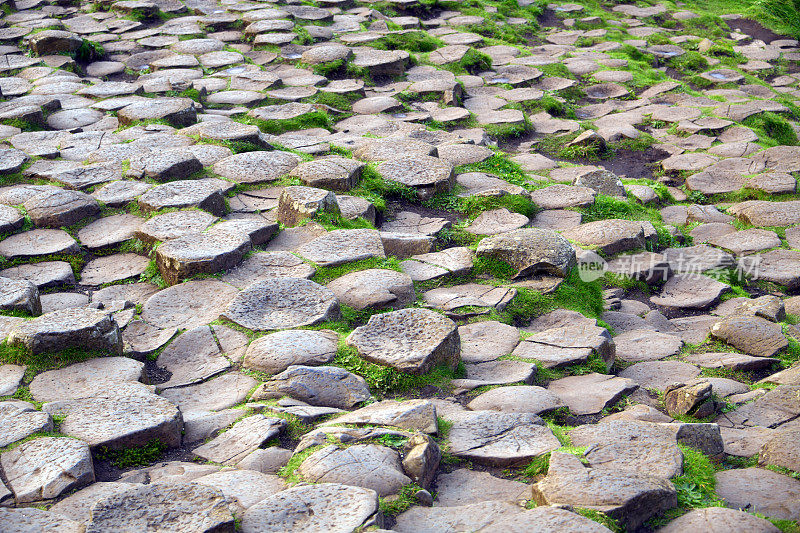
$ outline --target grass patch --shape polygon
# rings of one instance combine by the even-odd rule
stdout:
[[[442,41],[430,35],[426,32],[418,31],[411,32],[397,33],[390,33],[377,40],[364,44],[373,48],[384,50],[404,50],[416,53],[425,53],[433,51],[445,45]]]
[[[295,118],[286,120],[263,120],[248,116],[239,117],[234,119],[244,124],[257,125],[262,132],[275,135],[293,131],[317,128],[330,129],[333,123],[332,118],[324,111],[318,109]]]
[[[114,450],[104,447],[100,448],[96,454],[99,459],[109,461],[118,468],[123,469],[135,466],[146,466],[160,460],[168,446],[157,439],[151,439],[144,446],[125,448]]]
[[[468,74],[476,75],[480,72],[490,70],[492,65],[492,60],[490,56],[471,47],[459,61],[446,64],[439,67],[450,71],[457,75]]]
[[[353,262],[338,266],[328,267],[317,267],[317,271],[311,279],[315,282],[324,285],[333,280],[349,273],[369,269],[387,269],[402,272],[400,266],[400,262],[395,256],[387,259],[371,258]]]
[[[57,352],[48,352],[32,354],[24,347],[10,344],[5,340],[0,345],[0,363],[28,366],[25,373],[26,381],[42,371],[59,368],[75,363],[98,357],[105,357],[113,354],[73,347],[62,348]]]
[[[285,466],[278,471],[278,475],[284,478],[291,483],[297,483],[303,481],[296,473],[296,471],[303,462],[306,459],[316,451],[324,447],[324,445],[316,445],[308,448],[299,453],[295,453],[289,460]]]
[[[445,366],[436,366],[425,375],[415,375],[403,373],[389,367],[373,364],[361,358],[355,348],[347,345],[344,340],[340,340],[338,352],[332,364],[345,369],[364,378],[372,391],[384,396],[419,388],[430,385],[446,387],[451,380],[464,374],[463,362],[455,371]]]
[[[798,138],[796,133],[789,122],[783,117],[774,113],[768,112],[753,115],[745,119],[742,124],[754,130],[759,137],[760,142],[767,147],[782,145],[790,146],[794,146],[798,145]]]
[[[407,510],[413,505],[417,503],[416,493],[423,489],[413,482],[402,487],[396,497],[391,498],[380,498],[380,509],[384,516],[395,516]]]
[[[454,170],[455,175],[471,172],[482,172],[494,175],[512,184],[522,186],[528,185],[527,181],[528,176],[521,166],[506,156],[501,154],[495,154],[481,162],[457,166]]]

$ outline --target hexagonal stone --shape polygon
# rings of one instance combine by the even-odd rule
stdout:
[[[646,238],[642,222],[617,219],[606,219],[582,224],[575,228],[564,231],[563,236],[581,245],[595,250],[601,253],[610,255],[633,250],[641,249],[645,247]]]
[[[486,501],[500,501],[515,503],[528,499],[530,488],[527,484],[495,477],[485,472],[476,472],[462,467],[450,473],[437,475],[437,502],[439,506],[461,506]]]
[[[213,171],[223,177],[238,183],[258,183],[276,180],[287,175],[301,162],[301,158],[293,153],[281,151],[254,151],[235,154],[218,161],[213,165]]]
[[[426,292],[423,296],[426,306],[433,307],[444,311],[457,313],[458,309],[466,306],[491,307],[501,310],[517,295],[516,289],[473,283],[450,287],[434,289]]]
[[[125,253],[99,257],[88,262],[81,272],[81,283],[87,285],[100,285],[137,277],[145,272],[149,264],[149,259],[145,256],[132,253]]]
[[[0,460],[10,488],[13,492],[17,504],[55,498],[67,491],[94,482],[95,478],[91,455],[88,444],[75,439],[48,437],[44,437],[24,443],[12,450],[2,454]]]
[[[180,180],[153,187],[139,197],[138,202],[143,209],[151,211],[167,208],[174,208],[197,207],[217,216],[222,216],[225,212],[225,202],[218,186],[217,180],[203,179],[199,180]]]
[[[251,255],[237,267],[224,274],[220,279],[240,289],[244,288],[258,281],[274,278],[310,278],[315,274],[316,269],[292,253],[281,251],[258,252]]]
[[[233,529],[234,520],[222,491],[218,489],[196,483],[152,483],[145,485],[132,485],[130,489],[112,495],[98,501],[91,510],[91,518],[86,528],[86,533],[98,533],[106,531],[129,531],[147,529],[179,530],[189,533],[210,533],[214,531],[227,531]]]
[[[341,368],[335,367],[313,367],[297,365],[292,365],[283,372],[274,376],[255,391],[251,399],[256,400],[267,398],[278,398],[285,395],[312,405],[334,407],[344,409],[350,408],[354,405],[369,398],[371,395],[364,379]]]
[[[52,506],[50,512],[54,514],[57,513],[77,522],[83,525],[90,519],[90,512],[95,503],[104,498],[117,493],[125,491],[131,488],[132,484],[121,482],[96,482],[73,493]]]
[[[378,511],[378,494],[372,490],[340,484],[323,483],[321,484],[296,486],[283,491],[252,506],[243,514],[242,525],[242,533],[257,533],[291,531],[299,533],[308,533],[323,531],[342,533],[356,530],[360,527],[372,521]]]
[[[664,286],[660,295],[651,297],[650,301],[656,305],[669,308],[705,309],[718,302],[721,295],[731,290],[730,286],[703,275],[697,274],[679,274],[670,278]]]
[[[372,139],[368,140],[353,152],[354,157],[363,161],[385,161],[396,158],[400,154],[407,156],[437,156],[438,152],[436,147],[429,143],[416,139],[390,138],[388,139]]]
[[[547,388],[562,399],[574,414],[595,414],[600,412],[606,407],[612,405],[624,395],[629,393],[638,388],[638,384],[630,379],[595,373],[583,375],[571,376],[550,382]]]
[[[34,224],[40,227],[59,227],[72,225],[87,217],[99,213],[100,209],[96,200],[87,194],[78,191],[60,190],[55,190],[36,195],[25,201],[23,205]]]
[[[408,233],[420,233],[426,235],[434,235],[443,229],[452,226],[451,221],[443,218],[433,217],[429,217],[410,211],[401,211],[395,214],[393,220],[385,221],[381,226],[381,230],[385,232]]]
[[[98,393],[91,397],[45,403],[42,409],[46,412],[65,416],[60,428],[61,433],[86,441],[92,448],[105,446],[112,449],[117,449],[144,445],[152,439],[158,439],[169,447],[180,446],[183,424],[180,411],[168,401],[150,392],[143,385],[125,384],[118,384],[113,389]]]
[[[566,321],[545,324],[538,328],[529,328],[536,332],[518,344],[512,354],[521,358],[533,360],[547,368],[556,368],[578,363],[584,362],[594,353],[609,365],[613,362],[615,354],[615,346],[608,331],[596,325],[595,321],[586,319],[579,314],[577,320],[565,313]]]
[[[395,309],[406,306],[413,302],[416,296],[411,278],[404,273],[382,269],[368,269],[347,274],[330,282],[327,287],[332,290],[342,303],[358,310],[369,308],[390,308]]]
[[[184,414],[193,412],[212,411],[217,411],[229,408],[242,402],[246,399],[249,392],[258,382],[249,376],[238,372],[232,371],[202,383],[181,387],[171,388],[163,391],[159,394],[178,406]]]
[[[339,483],[371,489],[377,492],[380,497],[398,493],[403,486],[411,482],[411,479],[404,474],[398,453],[389,448],[372,444],[359,444],[343,449],[331,444],[311,454],[299,467],[297,472],[305,480],[316,483]]]
[[[323,212],[337,214],[339,209],[335,194],[327,190],[302,186],[290,186],[284,188],[279,198],[277,214],[278,220],[287,226],[295,226],[305,219],[312,218],[317,214]]]
[[[20,211],[13,207],[5,205],[0,205],[0,232],[5,233],[10,233],[22,227],[24,223],[24,217]]]
[[[230,364],[210,327],[206,326],[201,326],[184,332],[180,335],[164,349],[155,362],[158,366],[167,370],[170,374],[170,378],[167,382],[159,384],[156,389],[160,390],[183,386],[203,381],[230,368]]]
[[[335,356],[338,348],[338,334],[328,330],[317,331],[305,330],[287,330],[269,334],[258,338],[249,345],[244,362],[245,367],[271,374],[276,374],[281,372],[292,365],[299,365],[314,366],[331,362]]]
[[[414,506],[397,517],[397,522],[393,529],[399,533],[455,533],[463,531],[487,531],[494,523],[521,515],[523,510],[519,505],[500,501],[485,501],[466,505],[433,507]],[[530,523],[526,523],[526,527],[530,527]]]
[[[332,291],[309,280],[293,278],[280,278],[278,279],[261,281],[254,283],[236,295],[222,315],[226,318],[244,327],[258,331],[264,331],[312,325],[339,317],[339,303]]]
[[[778,533],[779,529],[770,522],[743,511],[718,507],[712,507],[703,509],[694,509],[670,522],[665,526],[659,529],[657,533],[681,533],[687,531],[697,531],[701,530],[711,533],[725,533],[731,531],[746,531],[754,533]]]
[[[251,470],[223,470],[192,480],[196,483],[216,488],[222,491],[226,498],[234,504],[238,510],[242,512],[253,505],[285,489],[286,485],[282,478],[272,475],[265,474]]]
[[[529,220],[526,216],[518,213],[514,213],[504,208],[482,212],[466,229],[468,232],[479,235],[495,235],[516,230],[528,224]]]
[[[613,339],[616,345],[616,358],[627,362],[652,361],[678,355],[684,343],[678,336],[642,329],[624,332]]]
[[[771,518],[786,520],[797,520],[800,515],[800,481],[779,473],[759,468],[747,468],[721,471],[715,474],[717,494],[729,508],[744,509],[759,513]]]
[[[194,454],[202,458],[218,463],[233,465],[237,463],[269,440],[277,436],[288,424],[285,420],[277,418],[269,418],[263,415],[251,415],[239,421],[229,430],[213,440],[195,449]]]
[[[0,507],[0,520],[8,529],[9,533],[32,533],[36,532],[51,533],[81,533],[84,529],[83,525],[76,521],[71,520],[60,514],[35,508],[12,508]]]
[[[162,242],[189,234],[202,232],[215,221],[216,217],[204,211],[198,210],[186,210],[170,212],[155,216],[141,224],[135,232],[135,236],[146,243]]]
[[[143,363],[124,357],[101,357],[70,365],[63,368],[46,371],[37,375],[30,384],[29,388],[32,396],[36,401],[43,402],[84,398],[89,397],[126,382],[139,382],[146,376]]]
[[[468,273],[473,267],[472,252],[467,248],[458,247],[446,249],[440,252],[413,255],[410,260],[404,261],[400,265],[402,270],[406,273],[415,281],[425,281],[451,275],[458,275]]]
[[[561,447],[559,441],[544,424],[541,418],[531,413],[500,413],[496,411],[469,411],[446,416],[453,424],[448,435],[449,451],[456,456],[493,466],[514,466],[529,462],[534,458]]]
[[[533,499],[541,505],[564,504],[599,509],[624,523],[629,527],[637,527],[652,516],[676,506],[677,498],[675,488],[668,480],[648,475],[585,467],[577,456],[565,453],[552,453],[547,476],[535,485],[533,491]]]
[[[189,281],[160,291],[149,298],[144,305],[141,318],[152,325],[162,329],[177,327],[189,329],[212,322],[218,319],[221,313],[228,304],[238,293],[236,289],[228,284],[213,280]]]
[[[372,258],[386,258],[381,234],[376,230],[366,229],[342,229],[328,232],[298,247],[293,251],[300,256],[321,266],[336,266],[347,263]]]
[[[10,333],[7,342],[12,345],[22,346],[34,354],[62,350],[68,347],[105,351],[121,355],[122,345],[119,329],[115,321],[103,311],[85,308],[73,308],[55,311],[17,325]]]
[[[454,179],[452,165],[435,157],[419,155],[420,156],[403,156],[390,159],[378,165],[377,170],[385,179],[414,188],[421,199],[431,198],[435,193],[449,191],[453,185]]]
[[[575,252],[567,240],[553,231],[531,228],[513,231],[484,239],[480,242],[476,251],[478,256],[489,257],[505,261],[518,270],[516,277],[525,277],[536,274],[549,274],[564,277],[576,263]]]
[[[788,341],[782,331],[781,325],[757,316],[732,315],[715,324],[711,329],[711,335],[739,349],[748,354],[759,357],[772,357],[788,346]]]
[[[461,344],[461,359],[465,362],[475,363],[495,360],[502,356],[510,354],[518,344],[520,339],[519,331],[515,327],[494,321],[483,321],[459,326],[458,330]]]
[[[779,249],[766,252],[755,256],[742,258],[739,266],[746,272],[752,273],[760,279],[772,282],[784,286],[790,291],[800,287],[800,255],[800,251]]]
[[[671,361],[646,361],[637,363],[619,372],[618,376],[632,380],[638,383],[641,388],[652,389],[663,391],[671,384],[677,382],[686,382],[700,375],[700,369],[695,365],[678,361]]]
[[[153,184],[134,181],[113,181],[95,190],[92,195],[95,199],[110,207],[121,207],[153,187]]]
[[[133,103],[119,110],[116,115],[121,125],[135,124],[140,121],[161,119],[178,128],[192,125],[198,121],[194,101],[188,98],[175,98],[163,97],[149,99],[145,101]]]
[[[41,314],[42,310],[39,291],[36,285],[29,281],[20,279],[13,279],[4,277],[0,277],[0,310],[21,311],[35,316]]]
[[[30,403],[18,401],[1,401],[0,406],[0,444],[4,447],[21,440],[36,432],[52,431],[54,425],[49,415],[36,410]],[[1,373],[5,367],[12,365],[3,365],[0,369]],[[18,378],[21,382],[22,375]],[[16,384],[13,391],[16,391]]]
[[[372,316],[366,325],[355,329],[347,338],[347,344],[356,347],[361,357],[373,363],[389,366],[401,371],[411,373],[424,373],[440,363],[455,368],[460,350],[460,342],[456,326],[452,321],[433,311],[422,309],[405,309]]]
[[[738,427],[745,426],[749,427],[760,426],[768,428],[774,428],[792,420],[800,414],[800,405],[796,401],[800,386],[788,385],[781,385],[771,390],[752,402],[743,404],[732,411],[719,416],[716,421],[720,426],[731,427]]]
[[[166,282],[172,285],[199,274],[212,274],[232,268],[240,263],[244,256],[251,248],[251,242],[248,236],[242,233],[223,231],[211,231],[203,233],[192,233],[167,241],[156,250],[155,259],[162,276]]]
[[[560,184],[557,184],[536,190],[531,193],[531,198],[533,202],[544,209],[562,209],[568,207],[588,207],[594,203],[594,199],[597,193],[590,187],[577,186],[572,186]]]
[[[364,164],[358,161],[335,155],[317,159],[307,162],[301,163],[291,171],[290,175],[299,178],[308,186],[337,191],[348,191],[356,186],[360,180]]]
[[[498,411],[506,413],[530,413],[539,414],[553,410],[565,405],[559,397],[546,389],[536,386],[511,386],[492,389],[476,397],[467,405],[469,409],[480,411]]]
[[[102,218],[93,222],[78,231],[78,238],[82,245],[88,248],[93,249],[116,245],[134,237],[136,232],[144,221],[142,218],[128,214],[120,214]]]

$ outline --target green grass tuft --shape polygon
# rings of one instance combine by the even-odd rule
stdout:
[[[100,448],[96,454],[99,459],[109,461],[118,468],[123,469],[135,466],[147,466],[161,459],[168,446],[157,439],[151,439],[148,443],[142,446],[118,449],[114,450],[104,447]]]

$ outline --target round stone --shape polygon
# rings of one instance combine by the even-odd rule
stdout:
[[[238,292],[235,288],[228,284],[213,280],[201,280],[183,283],[158,292],[149,298],[144,305],[142,313],[142,319],[152,325],[163,329],[175,327],[189,329],[210,323],[218,319],[222,311]]]
[[[332,291],[307,279],[286,278],[277,279],[257,282],[237,294],[224,313],[224,317],[244,327],[257,331],[263,331],[293,328],[312,325],[339,318],[339,303]]]

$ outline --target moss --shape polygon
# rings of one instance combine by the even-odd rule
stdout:
[[[455,175],[470,172],[484,172],[498,177],[512,184],[522,186],[528,185],[528,176],[521,166],[513,161],[507,155],[496,153],[485,160],[477,163],[457,166],[454,170]]]
[[[324,447],[322,444],[317,446],[313,446],[293,455],[289,460],[285,466],[278,471],[278,475],[286,479],[291,483],[301,482],[302,480],[296,473],[296,471],[303,462],[311,455],[318,450]]]
[[[344,340],[340,340],[337,354],[333,361],[333,365],[343,368],[364,378],[372,391],[384,396],[394,393],[417,389],[430,385],[442,387],[446,387],[451,379],[455,378],[464,373],[463,362],[455,371],[446,366],[439,366],[435,367],[425,374],[417,375],[403,373],[389,367],[373,364],[361,358],[355,348],[347,345]]]
[[[316,110],[295,118],[286,120],[262,120],[247,116],[237,118],[236,120],[242,123],[256,125],[262,132],[277,135],[288,132],[293,131],[317,128],[330,129],[333,122],[331,118],[325,111]]]
[[[487,257],[483,257],[479,256],[474,259],[473,266],[473,274],[476,276],[485,276],[487,275],[500,280],[509,280],[517,273],[517,269],[512,266],[503,260]]]
[[[608,515],[598,510],[594,509],[577,507],[573,510],[578,514],[582,516],[598,523],[615,533],[621,533],[625,531],[624,527],[620,525],[617,521]]]
[[[161,459],[168,446],[157,439],[150,439],[144,446],[125,448],[113,450],[106,447],[101,447],[97,452],[97,457],[102,460],[110,461],[115,466],[120,469],[129,468],[135,466],[147,466]]]
[[[484,53],[479,51],[471,47],[459,61],[442,65],[439,67],[450,71],[457,75],[466,74],[470,74],[474,75],[487,70],[491,69],[492,63],[491,57]]]
[[[401,272],[400,263],[396,257],[391,257],[386,259],[376,258],[371,258],[331,267],[318,267],[316,272],[311,279],[317,283],[325,285],[332,280],[353,272],[370,269],[387,269]]]
[[[754,130],[759,137],[759,141],[766,147],[769,147],[781,145],[794,146],[798,145],[798,138],[796,133],[790,123],[783,117],[774,113],[768,112],[764,112],[749,117],[742,121],[742,124]]]
[[[380,498],[380,509],[384,516],[394,517],[407,510],[413,505],[417,503],[416,493],[423,489],[413,482],[402,487],[396,497],[390,498]]]
[[[427,32],[417,31],[412,32],[394,33],[390,33],[377,40],[366,43],[366,46],[384,50],[404,50],[416,53],[423,53],[430,52],[445,45],[442,41],[430,35]]]
[[[0,363],[19,365],[27,366],[25,375],[26,379],[31,378],[40,372],[61,367],[94,358],[108,356],[112,354],[93,350],[88,350],[72,347],[63,348],[56,352],[47,352],[35,354],[31,354],[26,348],[3,341],[0,345]]]

